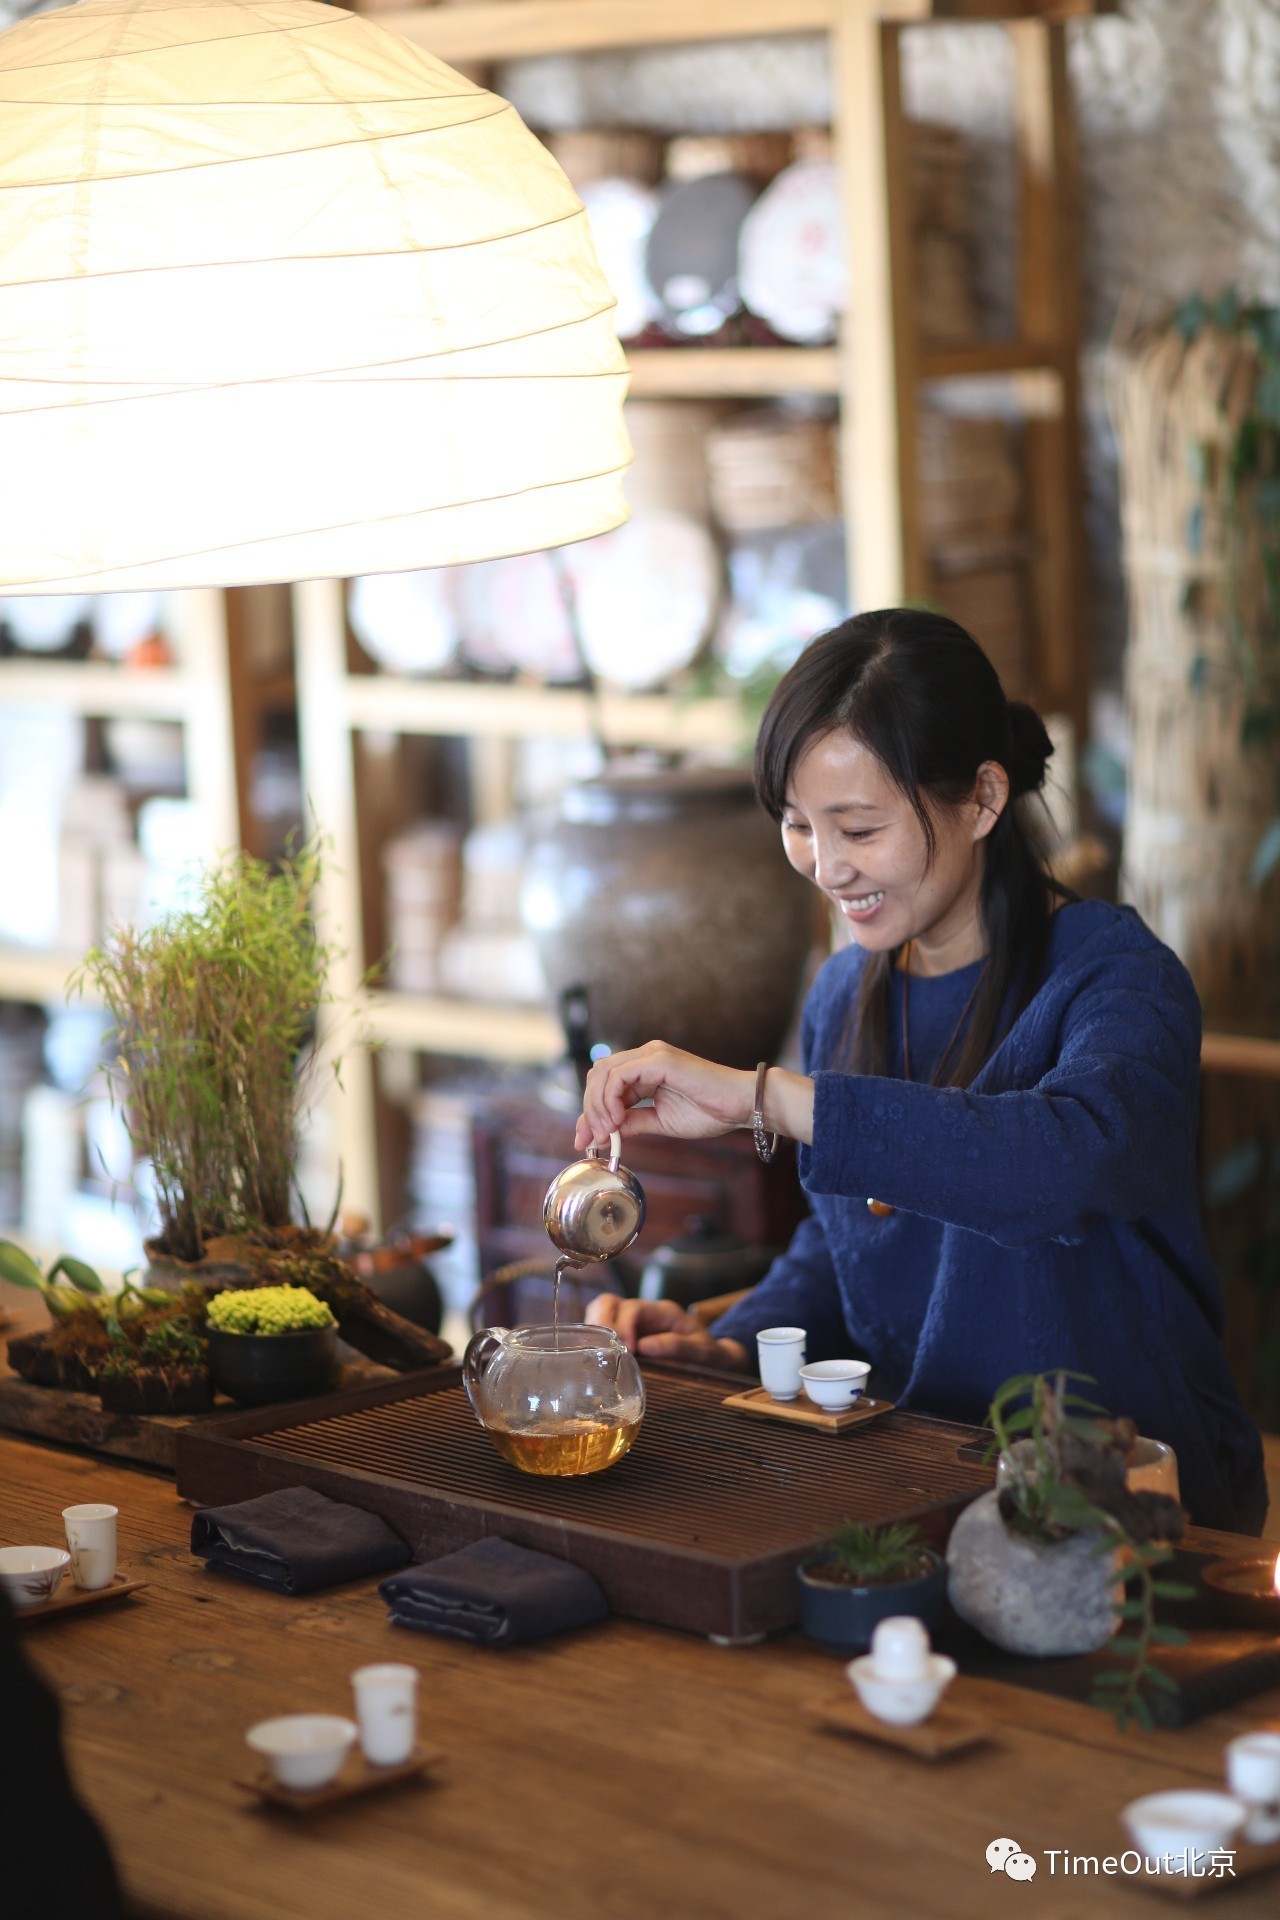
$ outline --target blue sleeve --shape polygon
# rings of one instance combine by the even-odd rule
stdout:
[[[1115,958],[1064,1010],[1058,1035],[1025,1034],[1027,1048],[1042,1047],[1053,1063],[1033,1087],[986,1094],[827,1071],[816,1073],[813,1145],[800,1152],[801,1179],[811,1193],[857,1197],[871,1194],[894,1206],[1022,1248],[1050,1239],[1075,1243],[1099,1218],[1130,1220],[1158,1213],[1185,1197],[1186,1181],[1193,1178],[1198,1101],[1199,1010],[1190,981],[1173,959],[1148,952]]]
[[[763,1328],[783,1325],[804,1327],[808,1334],[807,1355],[811,1360],[848,1355],[851,1339],[844,1320],[838,1286],[823,1230],[816,1218],[808,1218],[798,1227],[786,1252],[778,1258],[763,1279],[709,1329],[713,1336],[730,1338],[743,1342],[754,1366],[756,1334]]]

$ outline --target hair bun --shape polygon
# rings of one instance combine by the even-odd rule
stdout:
[[[1054,750],[1053,743],[1039,714],[1026,702],[1010,701],[1008,707],[1011,751],[1008,768],[1012,792],[1015,798],[1027,793],[1037,791],[1044,785],[1048,761]]]

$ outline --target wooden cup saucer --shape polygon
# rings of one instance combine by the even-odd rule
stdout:
[[[354,1746],[336,1779],[324,1786],[308,1790],[291,1789],[277,1782],[266,1767],[251,1777],[237,1779],[236,1784],[273,1806],[304,1815],[330,1809],[342,1803],[391,1786],[419,1780],[439,1766],[445,1757],[442,1751],[419,1743],[406,1761],[391,1766],[374,1766],[366,1760],[358,1744]]]
[[[97,1590],[78,1589],[66,1575],[52,1597],[34,1606],[13,1609],[13,1618],[19,1628],[52,1618],[120,1600],[146,1587],[147,1582],[118,1571],[109,1585]]]
[[[837,1413],[826,1411],[807,1399],[803,1393],[793,1401],[778,1401],[764,1388],[758,1386],[728,1397],[722,1402],[726,1409],[756,1417],[771,1419],[833,1433],[841,1433],[870,1422],[893,1410],[893,1403],[860,1396],[853,1405]]]
[[[892,1725],[873,1716],[851,1690],[822,1703],[817,1710],[820,1723],[828,1730],[874,1740],[931,1760],[940,1759],[991,1739],[993,1731],[990,1723],[969,1712],[944,1696],[928,1719],[910,1726]]]

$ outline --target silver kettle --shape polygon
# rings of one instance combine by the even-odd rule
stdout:
[[[548,1187],[543,1204],[543,1224],[554,1245],[576,1264],[608,1261],[631,1247],[643,1228],[646,1212],[645,1194],[635,1176],[620,1164],[620,1134],[613,1132],[607,1158],[593,1146],[586,1155],[557,1174]]]

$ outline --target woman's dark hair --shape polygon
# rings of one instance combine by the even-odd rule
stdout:
[[[1039,716],[1025,703],[1008,701],[994,667],[970,633],[942,614],[901,608],[858,614],[813,640],[775,689],[760,726],[755,755],[755,786],[760,803],[775,820],[782,820],[794,769],[809,746],[830,732],[847,732],[870,750],[915,811],[932,861],[937,841],[930,809],[959,805],[971,796],[981,764],[996,761],[1010,776],[1010,800],[986,838],[981,900],[987,955],[973,1010],[946,1083],[967,1086],[995,1048],[1008,1004],[1015,1019],[1040,985],[1050,925],[1052,897],[1065,893],[1050,877],[1028,829],[1022,799],[1042,788],[1052,745]],[[846,1044],[847,1065],[867,1074],[887,1072],[889,984],[896,953],[868,954]]]

